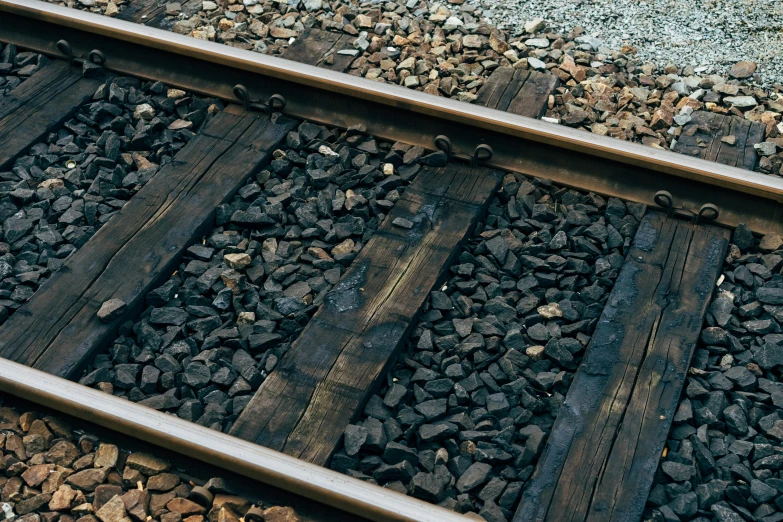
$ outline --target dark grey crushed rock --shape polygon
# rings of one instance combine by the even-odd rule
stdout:
[[[21,306],[54,271],[58,270],[68,256],[83,245],[105,223],[194,136],[211,115],[222,108],[219,101],[195,97],[179,90],[169,89],[161,83],[142,82],[137,79],[118,77],[109,79],[99,87],[91,102],[80,108],[72,119],[30,148],[27,154],[17,159],[10,171],[0,173],[0,221],[2,225],[0,250],[0,323]]]
[[[518,179],[509,174],[491,205],[487,217],[450,270],[450,280],[432,294],[406,351],[400,358],[379,393],[371,398],[360,421],[346,430],[345,445],[332,460],[331,468],[463,513],[474,512],[491,522],[509,520],[546,440],[644,211],[645,207],[563,188],[541,179]]]
[[[783,386],[780,379],[783,368],[783,274],[783,250],[780,236],[771,234],[759,240],[753,237],[743,224],[735,232],[724,267],[721,283],[712,299],[685,387],[655,483],[647,502],[646,521],[742,522],[746,521],[777,522],[783,520]]]
[[[353,127],[344,132],[305,122],[287,136],[283,148],[274,152],[271,164],[247,182],[230,203],[217,207],[215,228],[199,243],[189,247],[177,273],[146,297],[147,308],[135,323],[126,324],[108,353],[98,355],[81,378],[82,383],[216,429],[227,431],[331,290],[373,234],[420,167],[420,155],[406,155],[411,146],[378,142],[361,127]],[[360,445],[377,440],[377,430],[358,430],[348,437]],[[390,475],[407,470],[389,470]]]
[[[0,413],[0,447],[3,451],[4,472],[0,478],[0,494],[5,520],[23,522],[57,521],[62,522],[145,522],[153,519],[165,522],[212,520],[239,522],[255,500],[236,495],[227,481],[216,476],[204,482],[197,477],[198,469],[179,469],[161,455],[142,452],[130,452],[83,430],[83,424],[76,420],[42,411],[32,411],[15,401],[8,407],[9,397],[3,397]],[[260,505],[264,510],[265,519],[298,522],[299,518],[291,507]],[[192,490],[191,480],[197,480],[215,496],[213,502],[201,504],[187,498]]]
[[[25,80],[50,61],[47,57],[33,52],[21,51],[13,44],[4,44],[0,42],[0,101],[10,91],[17,87]]]

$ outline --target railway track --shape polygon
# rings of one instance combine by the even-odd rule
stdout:
[[[783,184],[778,178],[546,124],[516,114],[470,105],[119,21],[26,0],[1,0],[0,38],[4,55],[31,65],[0,98],[0,145],[4,222],[3,323],[0,330],[0,390],[234,475],[250,478],[261,502],[291,505],[303,519],[460,520],[454,511],[477,512],[487,520],[641,520],[647,505],[661,506],[659,463],[670,452],[687,461],[687,409],[710,393],[707,378],[717,355],[741,351],[728,337],[753,345],[738,361],[755,364],[761,378],[776,382],[780,280]],[[705,391],[680,396],[692,365]],[[767,324],[730,323],[735,292],[744,317]],[[528,106],[498,91],[494,102]],[[731,423],[732,437],[754,436],[746,428]],[[523,88],[537,78],[510,78]],[[757,408],[770,409],[771,390]]]

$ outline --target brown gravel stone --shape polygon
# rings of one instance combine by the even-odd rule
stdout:
[[[90,453],[79,458],[73,462],[73,466],[74,470],[79,471],[93,466],[94,462],[94,458],[95,454],[94,453]]]
[[[41,486],[42,493],[53,493],[59,489],[64,483],[66,477],[73,473],[70,469],[57,466],[55,466],[56,469],[50,473]]]
[[[153,517],[159,516],[162,511],[166,509],[167,503],[174,499],[177,495],[173,492],[169,492],[164,494],[151,494],[149,508],[151,512]]]
[[[36,510],[49,503],[52,498],[52,494],[46,493],[41,493],[25,500],[16,503],[15,510],[18,515],[24,515]]]
[[[135,486],[139,482],[145,483],[143,482],[147,481],[140,471],[126,466],[123,471],[122,478],[123,484],[129,487]]]
[[[127,512],[131,518],[139,522],[145,522],[149,514],[150,496],[149,491],[142,491],[138,489],[132,489],[121,495]]]
[[[96,487],[95,489],[93,501],[93,509],[97,512],[108,502],[114,498],[114,497],[123,493],[122,488],[119,486],[108,484],[103,484]]]
[[[95,452],[94,465],[96,467],[112,468],[117,465],[119,454],[117,446],[110,444],[100,444]]]
[[[243,516],[251,506],[250,502],[243,497],[225,494],[216,494],[213,502],[213,506],[218,508],[227,507],[240,516]]]
[[[171,466],[169,462],[165,460],[149,454],[141,452],[136,452],[128,456],[126,463],[126,465],[138,470],[142,473],[148,476],[158,474],[167,471]]]
[[[48,478],[50,471],[54,470],[55,466],[50,464],[42,464],[40,465],[35,465],[28,468],[21,476],[28,486],[32,487],[36,487],[43,483]]]
[[[24,484],[23,480],[19,477],[10,477],[3,487],[1,496],[4,502],[15,502],[20,498]]]
[[[118,494],[116,495],[103,505],[95,514],[97,518],[101,520],[101,522],[131,522],[131,520],[127,517],[124,503]]]
[[[20,461],[24,461],[27,460],[27,456],[22,439],[18,435],[14,434],[8,434],[6,440],[5,447],[6,451],[12,453],[15,458]]]
[[[33,412],[26,412],[20,416],[19,420],[19,424],[23,432],[29,431],[31,426],[32,422],[38,418],[37,413]]]
[[[184,498],[174,498],[166,504],[167,509],[173,512],[178,513],[183,516],[185,516],[204,513],[205,509],[194,502]]]
[[[69,509],[71,506],[73,501],[76,497],[77,492],[74,489],[67,485],[62,485],[57,491],[53,493],[52,498],[49,503],[49,509],[55,511],[61,511]]]
[[[78,448],[72,443],[66,440],[60,440],[53,445],[46,454],[46,461],[55,464],[59,466],[68,467],[72,466],[80,454]]]
[[[163,473],[149,477],[147,481],[146,488],[152,491],[168,491],[177,486],[180,482],[180,478],[176,474],[168,473]]]
[[[239,518],[230,508],[226,507],[222,507],[216,510],[217,514],[214,518],[212,515],[212,511],[210,511],[210,516],[209,518],[210,522],[239,522]]]
[[[739,79],[743,79],[751,77],[755,72],[757,68],[756,63],[748,61],[740,61],[735,64],[730,70],[728,74],[733,78]]]
[[[265,522],[299,522],[299,518],[291,507],[285,507],[275,506],[264,510],[264,518]]]
[[[94,491],[96,487],[104,481],[108,473],[107,469],[101,469],[95,468],[93,469],[86,469],[76,473],[66,479],[66,483],[83,490],[90,491]]]

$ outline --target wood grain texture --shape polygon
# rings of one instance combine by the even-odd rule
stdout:
[[[352,45],[354,37],[344,34],[340,34],[309,27],[281,54],[283,58],[340,72],[345,72],[356,58],[355,56],[338,54],[338,51],[345,49],[354,49]]]
[[[362,409],[403,345],[429,293],[438,282],[484,210],[500,179],[497,173],[481,168],[475,169],[462,165],[450,165],[440,169],[428,169],[419,174],[370,241],[326,299],[326,303],[318,311],[240,416],[230,433],[314,463],[325,465],[339,444],[345,428]],[[410,230],[393,226],[392,221],[399,216],[417,224]]]
[[[514,76],[517,71],[511,67],[498,67],[490,76],[479,90],[475,102],[478,105],[485,106],[491,108],[496,108],[503,94],[507,89]]]
[[[687,155],[749,170],[753,170],[758,160],[758,156],[753,145],[764,141],[764,125],[759,122],[755,122],[732,115],[723,115],[706,111],[695,111],[690,122],[683,127],[682,132],[673,150]],[[722,137],[734,136],[737,142],[733,145],[722,141]]]
[[[9,168],[15,158],[24,153],[26,149],[68,118],[85,102],[93,96],[101,82],[97,80],[82,78],[80,67],[71,67],[65,60],[55,60],[43,67],[0,100],[0,170]]]
[[[650,211],[643,220],[556,421],[534,474],[521,501],[513,522],[638,521],[641,517],[675,411],[690,362],[728,245],[729,231],[710,226],[697,226]]]
[[[163,29],[170,29],[178,17],[168,15],[166,10],[167,0],[134,0],[117,15],[118,19],[132,22]],[[180,9],[179,13],[188,17],[192,16],[201,10],[203,2],[202,0],[180,0]]]
[[[559,78],[551,74],[544,74],[533,70],[524,84],[509,105],[506,111],[516,114],[533,118],[539,118],[545,114],[547,109],[549,96],[554,92],[559,83]]]
[[[507,67],[498,67],[487,80],[477,94],[476,104],[533,118],[540,118],[546,111],[549,95],[553,93],[559,82],[556,76],[539,72]]]
[[[136,315],[141,309],[146,293],[171,274],[183,250],[212,225],[215,207],[229,199],[245,180],[269,160],[272,152],[297,122],[283,116],[273,123],[267,118],[249,114],[239,115],[222,112],[214,117],[199,134],[176,155],[173,162],[163,167],[133,198],[80,249],[68,258],[63,267],[48,280],[0,329],[0,356],[62,377],[74,378],[94,353],[114,338],[118,325]],[[101,323],[95,315],[102,303],[111,298],[122,299],[129,307],[124,316],[108,324]]]
[[[134,0],[127,5],[117,16],[118,19],[138,23],[144,23],[151,19],[161,14],[165,14],[166,8],[166,4],[165,0]]]

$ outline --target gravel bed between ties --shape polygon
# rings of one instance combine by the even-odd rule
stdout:
[[[146,522],[153,520],[164,522],[202,522],[209,521],[239,522],[251,506],[251,500],[232,494],[224,479],[213,477],[203,485],[214,495],[214,503],[198,503],[188,498],[193,486],[187,469],[179,470],[161,456],[143,452],[129,452],[108,441],[79,429],[77,421],[55,415],[0,405],[0,448],[4,452],[1,460],[0,495],[4,519],[19,522]],[[266,522],[296,522],[300,519],[292,508],[279,506],[258,506],[263,508]]]
[[[780,522],[783,518],[783,334],[783,239],[774,234],[756,240],[742,224],[734,234],[717,291],[709,307],[706,321],[666,447],[648,503],[646,520],[658,522],[691,521],[708,522]]]
[[[406,351],[396,363],[378,394],[371,397],[361,420],[345,430],[343,447],[332,460],[331,468],[463,513],[477,513],[489,522],[509,520],[545,442],[645,210],[644,206],[561,188],[547,181],[507,175],[485,219],[451,269],[445,286],[433,292]]]
[[[31,52],[19,51],[15,45],[11,44],[4,44],[0,41],[0,101],[10,91],[14,89],[30,76],[49,62],[48,58],[39,54]]]
[[[147,309],[135,323],[126,324],[108,353],[98,354],[79,382],[218,430],[228,431],[244,407],[359,252],[423,164],[445,164],[445,153],[426,153],[422,147],[378,142],[357,126],[344,132],[305,122],[287,135],[284,146],[275,152],[270,166],[248,181],[230,203],[218,207],[215,227],[201,242],[188,248],[178,271],[166,283],[146,296]]]
[[[218,101],[194,97],[180,90],[166,88],[162,83],[150,83],[131,78],[118,77],[109,79],[98,88],[91,102],[80,108],[72,119],[30,148],[27,154],[17,159],[10,172],[0,172],[0,221],[3,225],[0,250],[0,323],[29,299],[46,279],[61,266],[67,257],[79,248],[158,172],[160,166],[167,163],[223,105]]]

